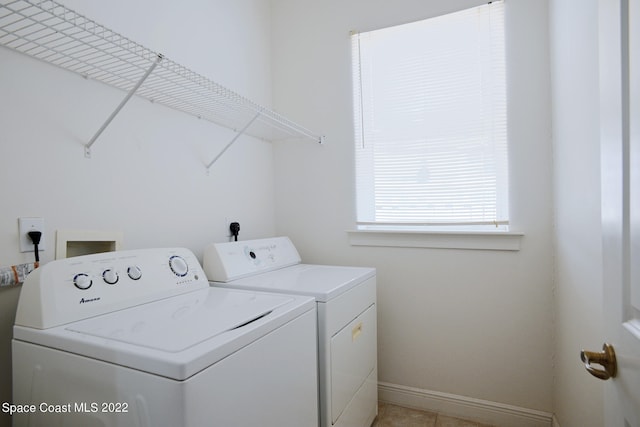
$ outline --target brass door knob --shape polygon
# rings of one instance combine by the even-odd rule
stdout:
[[[582,350],[580,354],[582,362],[583,362],[587,371],[592,375],[602,380],[606,380],[615,377],[617,372],[617,363],[614,349],[609,343],[603,343],[603,352],[593,352]],[[591,365],[594,363],[600,365],[604,368],[604,370],[595,368]]]

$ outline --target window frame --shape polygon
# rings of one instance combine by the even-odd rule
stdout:
[[[477,227],[444,227],[432,224],[408,224],[389,226],[385,224],[378,224],[359,220],[355,218],[356,229],[348,231],[350,244],[357,246],[389,246],[476,249],[511,250],[519,250],[523,233],[510,231],[508,227],[508,221]],[[357,109],[358,94],[354,86],[354,120]],[[506,191],[508,201],[508,184]],[[352,32],[352,37],[357,34]]]

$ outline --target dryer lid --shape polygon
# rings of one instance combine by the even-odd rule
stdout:
[[[235,287],[260,291],[278,292],[291,294],[313,296],[318,302],[326,302],[338,296],[361,283],[368,278],[374,277],[376,272],[375,268],[361,267],[335,266],[304,264],[298,264],[292,266],[269,272],[228,282],[224,285],[231,288]],[[213,286],[217,284],[212,281]]]

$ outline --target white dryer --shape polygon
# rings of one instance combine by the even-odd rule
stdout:
[[[313,298],[248,291],[211,288],[195,256],[189,250],[177,248],[140,250],[96,254],[53,261],[34,271],[25,279],[19,300],[12,344],[13,360],[13,426],[152,426],[180,427],[317,426],[317,364],[316,309]]]
[[[320,426],[325,427],[370,427],[377,414],[377,344],[376,305],[376,271],[372,268],[317,265],[302,264],[300,256],[288,237],[279,237],[266,239],[213,244],[206,247],[203,259],[203,267],[213,286],[229,288],[313,296],[317,302],[318,322],[318,349],[320,396]]]

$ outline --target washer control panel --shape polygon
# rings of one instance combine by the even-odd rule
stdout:
[[[187,292],[208,288],[208,282],[195,255],[186,248],[170,248],[168,249],[147,249],[101,253],[52,261],[33,271],[26,279],[23,285],[16,315],[16,324],[42,329],[118,310]]]
[[[101,274],[95,274],[91,275],[85,272],[77,273],[73,278],[73,283],[78,289],[85,290],[91,288],[94,284],[94,279],[99,284],[103,282],[109,285],[116,285],[120,280],[120,275],[123,275],[125,281],[128,279],[136,281],[140,280],[143,276],[142,269],[139,265],[132,264],[120,270],[111,266],[104,269]],[[170,255],[168,259],[168,265],[171,271],[177,278],[186,278],[190,270],[187,262],[181,255]],[[189,280],[177,281],[182,284],[190,282]],[[194,275],[193,279],[198,280],[197,275]]]

